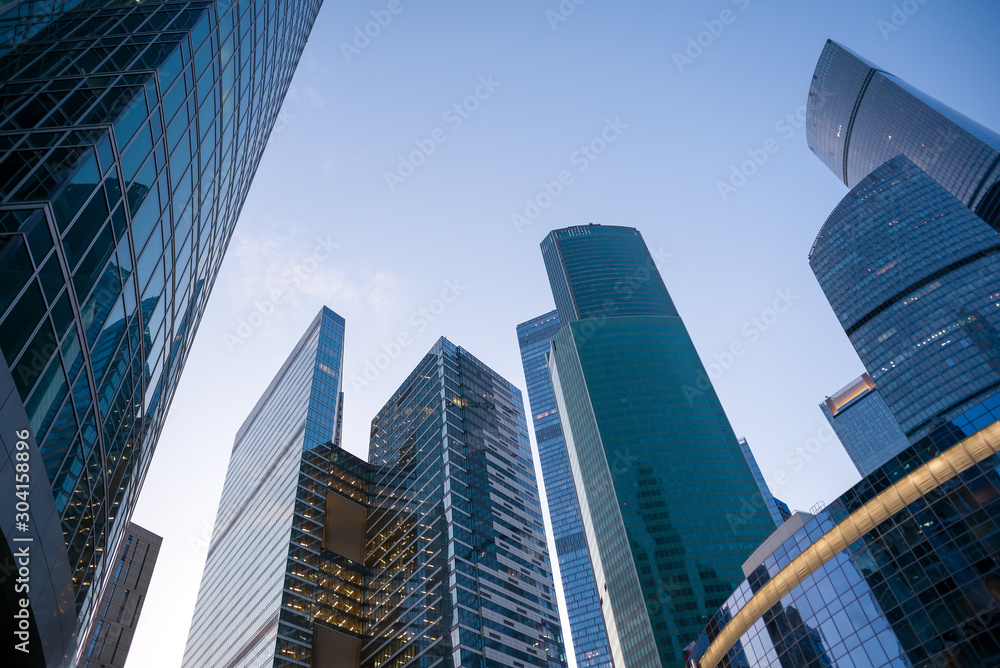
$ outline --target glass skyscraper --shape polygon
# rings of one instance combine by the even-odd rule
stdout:
[[[746,438],[741,436],[738,440],[741,451],[745,458],[760,492],[766,507],[768,513],[776,526],[780,526],[784,521],[777,502],[769,488]]]
[[[25,0],[0,7],[0,300],[0,395],[6,398],[2,434],[28,429],[33,484],[31,533],[37,538],[32,576],[41,584],[30,595],[39,643],[34,646],[50,666],[73,654],[108,574],[102,555],[113,553],[122,538],[193,337],[256,168],[320,4],[319,0],[279,3],[268,0],[166,1]],[[5,440],[3,480],[12,480],[16,443]],[[13,549],[12,526],[4,524],[4,554]]]
[[[683,649],[744,577],[739,565],[776,528],[761,493],[695,349],[637,229],[590,225],[553,231],[541,245],[562,328],[551,340],[549,364],[553,388],[615,666],[683,666]]]
[[[806,125],[808,146],[847,187],[853,188],[879,166],[898,155],[903,155],[993,227],[1000,230],[1000,135],[953,110],[833,41],[827,41],[815,69],[809,92]]]
[[[311,324],[236,435],[185,652],[182,666],[283,667],[308,665],[313,649],[313,622],[323,623],[330,631],[322,637],[359,646],[363,631],[364,587],[363,557],[329,551],[326,533],[328,503],[342,516],[362,514],[366,500],[365,463],[342,451],[339,445],[344,319],[324,307]]]
[[[558,668],[565,665],[557,606],[520,391],[462,349],[441,338],[371,423],[370,464],[341,449],[343,319],[324,307],[237,434],[184,657],[184,667],[283,668],[332,665],[377,668],[524,666]]]
[[[851,190],[826,221],[810,254],[810,266],[878,390],[911,443],[1000,390],[1000,235],[910,161],[900,155],[884,164]]]
[[[610,649],[600,605],[600,600],[589,555],[577,498],[549,374],[547,360],[551,339],[560,328],[557,311],[552,311],[517,326],[517,333],[546,495],[576,661],[579,668],[611,668]]]
[[[826,399],[820,408],[860,474],[866,477],[895,455],[909,447],[910,443],[867,372],[847,386]]]
[[[371,570],[368,599],[369,640],[362,652],[362,666],[396,668],[439,665],[450,668],[534,667],[555,668],[566,666],[559,617],[521,392],[465,350],[442,337],[372,420],[370,454],[374,478],[371,488],[373,510],[368,523],[368,566]]]

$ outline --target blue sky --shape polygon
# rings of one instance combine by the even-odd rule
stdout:
[[[846,189],[807,148],[802,117],[813,68],[827,38],[832,38],[989,128],[1000,129],[998,5],[984,0],[910,0],[906,2],[717,0],[697,2],[511,0],[481,3],[371,0],[327,3],[321,11],[255,179],[196,339],[133,519],[165,539],[129,659],[129,667],[176,667],[180,663],[235,432],[322,304],[346,317],[344,447],[364,457],[370,419],[440,335],[447,335],[524,390],[514,326],[554,307],[537,244],[551,229],[590,222],[638,227],[657,256],[661,273],[706,365],[718,364],[714,384],[737,434],[746,436],[775,495],[799,510],[832,500],[859,478],[836,439],[814,442],[825,424],[817,404],[864,371],[806,264],[809,245]],[[719,192],[735,167],[769,143],[778,148],[736,191]],[[385,23],[367,43],[355,36],[378,17]],[[772,323],[767,311],[783,294],[790,305]],[[723,354],[738,342],[744,354],[730,359]],[[438,308],[445,290],[452,302]]]

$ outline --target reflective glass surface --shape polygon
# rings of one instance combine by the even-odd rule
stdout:
[[[34,0],[0,8],[0,265],[0,350],[9,366],[39,446],[61,520],[78,613],[85,626],[106,571],[101,555],[113,552],[125,528],[212,285],[265,144],[320,3],[308,0],[280,4],[269,0],[228,1]]]
[[[854,187],[876,168],[901,153],[923,170],[968,208],[978,213],[994,227],[1000,228],[1000,135],[969,119],[832,41],[828,41],[818,61],[811,84],[807,106],[807,140],[810,148],[848,187]]]
[[[824,224],[810,255],[810,266],[878,390],[912,443],[937,425],[966,410],[969,402],[1000,391],[1000,235],[906,158],[899,156],[878,168],[843,199]]]
[[[518,325],[517,331],[548,507],[552,525],[562,584],[577,664],[581,668],[605,668],[611,666],[610,650],[576,494],[547,365],[550,340],[560,328],[557,312],[553,311]]]

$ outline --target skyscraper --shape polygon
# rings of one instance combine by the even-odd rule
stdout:
[[[521,392],[465,350],[442,337],[372,420],[369,460],[377,470],[372,486],[372,514],[368,527],[370,579],[368,601],[369,637],[362,656],[363,666],[394,668],[439,665],[453,668],[520,667],[558,668],[565,665],[558,611]]]
[[[870,377],[866,373],[825,400],[819,407],[862,477],[869,475],[892,457],[909,447],[910,443]]]
[[[0,11],[0,284],[0,393],[6,400],[2,434],[27,430],[32,484],[30,533],[37,539],[32,569],[39,586],[29,593],[37,650],[48,665],[60,665],[72,654],[108,574],[102,555],[113,553],[122,538],[194,334],[257,165],[320,4],[319,0],[278,4],[257,0],[234,2],[28,2],[7,3]],[[11,552],[14,527],[4,523],[4,553]],[[4,438],[6,460],[14,461],[17,443]]]
[[[293,666],[308,662],[313,650],[313,623],[319,621],[330,631],[319,635],[322,647],[358,647],[364,630],[364,602],[363,534],[352,537],[344,530],[336,535],[342,543],[333,551],[325,529],[334,516],[362,517],[366,501],[366,464],[340,449],[338,428],[342,406],[342,364],[344,319],[325,307],[311,323],[236,435],[182,665],[186,668],[210,666]]]
[[[681,666],[683,649],[742,579],[741,563],[776,527],[700,360],[639,232],[633,228],[590,225],[554,231],[540,244],[562,327],[551,342],[549,365],[554,392],[615,666]]]
[[[83,640],[83,655],[79,663],[79,668],[124,668],[144,600],[148,591],[153,571],[162,541],[161,537],[131,522],[118,551],[112,558],[113,571],[110,575],[110,584],[103,592],[97,607],[97,620],[92,634]]]
[[[769,488],[746,438],[739,436],[738,441],[740,449],[746,460],[763,499],[768,513],[776,526],[780,526],[784,521],[777,502]]]
[[[495,666],[555,668],[565,665],[556,601],[520,391],[447,339],[439,340],[371,423],[370,464],[341,449],[343,319],[325,307],[304,335],[237,434],[184,657],[184,666],[280,667],[329,665],[412,668],[431,664],[456,668]]]
[[[557,311],[552,311],[517,326],[517,333],[546,495],[575,656],[579,668],[603,668],[611,666],[610,648],[600,606],[600,600],[589,555],[577,498],[549,374],[547,360],[551,339],[560,328]]]
[[[831,213],[810,252],[810,265],[840,322],[897,422],[912,443],[1000,391],[1000,235],[912,162],[901,156],[889,160],[856,185]]]
[[[827,41],[814,71],[807,104],[807,141],[810,148],[845,185],[852,188],[883,163],[902,154],[970,209],[995,228],[1000,229],[1000,135],[951,109],[833,41]]]

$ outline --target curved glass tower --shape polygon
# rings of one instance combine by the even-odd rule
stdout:
[[[875,385],[911,442],[968,409],[972,402],[1000,393],[1000,235],[910,161],[900,155],[883,165],[851,190],[827,219],[810,254],[810,266]]]
[[[73,654],[74,634],[83,633],[107,573],[102,555],[113,554],[128,522],[191,343],[261,155],[319,7],[321,0],[109,1],[24,1],[0,7],[0,363],[1,433],[29,432],[32,518],[26,531],[4,523],[4,551],[16,550],[12,538],[30,534],[36,539],[31,604],[39,642],[33,645],[51,666]],[[4,440],[3,486],[13,481],[17,442]]]
[[[810,148],[847,186],[853,187],[879,166],[897,155],[904,155],[960,201],[995,227],[1000,228],[1000,135],[953,110],[833,41],[827,41],[813,74],[807,105],[807,141]]]
[[[549,366],[553,388],[614,663],[621,667],[682,666],[685,646],[698,635],[705,622],[744,577],[739,565],[776,526],[691,340],[637,229],[591,225],[553,231],[541,244],[562,327],[550,343]]]

